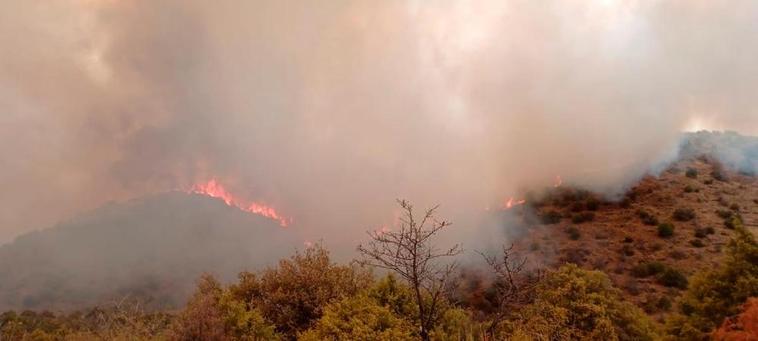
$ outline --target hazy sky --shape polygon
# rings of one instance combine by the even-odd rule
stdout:
[[[444,214],[469,229],[486,206],[493,206],[524,188],[551,185],[555,178],[614,193],[675,151],[679,132],[687,128],[728,129],[758,135],[758,2],[745,0],[617,1],[432,1],[286,1],[0,0],[0,219],[0,243],[105,203],[188,186],[215,177],[248,199],[266,202],[295,219],[291,228],[311,237],[339,235],[347,245],[359,240],[366,229],[392,221],[395,197],[407,198],[423,206],[441,202]]]

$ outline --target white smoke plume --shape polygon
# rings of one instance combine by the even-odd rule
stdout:
[[[3,0],[0,15],[0,181],[0,242],[107,202],[180,188],[215,177],[251,200],[265,201],[293,218],[292,233],[352,247],[363,238],[363,231],[392,221],[395,197],[408,198],[420,206],[442,203],[442,214],[455,221],[460,233],[475,234],[478,215],[524,188],[550,185],[559,174],[564,181],[615,194],[659,162],[674,155],[682,130],[697,128],[734,129],[747,134],[758,134],[758,3],[751,1],[688,0],[656,1],[610,0],[586,1],[259,1]]]

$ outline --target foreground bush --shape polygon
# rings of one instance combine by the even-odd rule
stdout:
[[[511,324],[513,340],[654,340],[659,337],[654,324],[639,308],[623,300],[619,291],[613,287],[608,277],[603,272],[584,270],[572,264],[567,264],[547,276],[538,286],[536,300],[519,312],[519,318]]]
[[[328,305],[325,309],[324,314],[318,321],[313,328],[300,335],[299,340],[307,341],[326,340],[417,340],[418,337],[412,324],[401,317],[393,313],[389,307],[381,305],[375,300],[365,295],[356,295]]]
[[[289,338],[307,329],[322,316],[324,309],[328,304],[356,294],[369,286],[372,280],[368,272],[349,266],[335,264],[330,259],[328,251],[320,245],[316,245],[279,262],[278,267],[266,269],[259,274],[244,272],[240,274],[238,283],[230,287],[230,292],[235,300],[246,303],[248,309],[257,309],[271,322],[275,325],[278,332]]]
[[[170,340],[275,340],[279,339],[272,325],[265,320],[257,309],[248,309],[245,303],[234,299],[229,291],[222,288],[219,282],[211,276],[206,275],[201,278],[198,284],[198,288],[183,311],[178,316],[173,326],[170,335]]]
[[[11,311],[0,314],[0,340],[28,340],[33,341],[56,340],[161,340],[167,337],[167,329],[171,322],[171,315],[164,313],[149,313],[144,311],[138,303],[130,301],[123,301],[110,304],[101,308],[95,308],[85,311],[66,314],[54,314],[50,312],[42,312],[26,311],[19,313]]]
[[[680,302],[680,312],[670,318],[667,324],[667,330],[672,335],[672,339],[687,340],[694,340],[707,339],[709,333],[727,317],[736,315],[748,298],[758,296],[758,246],[752,234],[738,222],[735,228],[736,236],[729,244],[727,252],[727,259],[721,267],[696,274],[691,280],[689,288],[685,293]]]

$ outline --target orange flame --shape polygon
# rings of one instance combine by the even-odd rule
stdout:
[[[526,199],[516,200],[512,197],[511,197],[506,201],[505,201],[502,207],[502,209],[509,209],[517,205],[522,205],[526,203]]]
[[[195,184],[189,191],[189,192],[219,199],[226,203],[228,206],[235,207],[243,211],[263,216],[278,222],[281,227],[286,227],[292,222],[291,218],[284,217],[273,208],[263,203],[257,202],[250,202],[238,198],[231,193],[215,179],[212,179],[206,183]]]
[[[563,182],[561,177],[559,174],[555,179],[554,187],[557,188],[561,186]]]

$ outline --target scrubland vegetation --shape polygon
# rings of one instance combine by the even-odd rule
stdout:
[[[512,247],[503,247],[501,254],[482,254],[482,270],[462,271],[455,265],[461,250],[456,244],[445,248],[435,243],[435,234],[449,226],[448,222],[435,219],[433,208],[417,218],[410,203],[400,202],[406,214],[398,230],[371,233],[369,242],[358,247],[360,259],[348,264],[338,264],[332,261],[326,248],[318,244],[280,261],[278,265],[255,273],[241,272],[236,282],[224,285],[209,274],[198,279],[196,290],[183,309],[175,312],[149,312],[130,302],[68,314],[41,312],[6,312],[0,316],[0,340],[400,340],[701,340],[712,338],[723,340],[741,340],[740,335],[751,335],[751,325],[742,322],[756,320],[755,298],[758,294],[758,246],[753,236],[733,214],[719,214],[734,224],[735,235],[726,250],[727,258],[722,267],[699,272],[688,278],[673,267],[658,261],[640,262],[631,271],[637,278],[651,278],[662,285],[684,290],[679,299],[673,301],[665,296],[650,296],[641,308],[627,300],[605,272],[585,269],[570,263],[551,269],[532,268]],[[672,311],[664,321],[657,321],[647,314],[657,311]],[[580,239],[579,229],[567,229],[571,239]],[[712,229],[697,230],[705,237]],[[627,237],[623,241],[628,245],[635,240]]]

